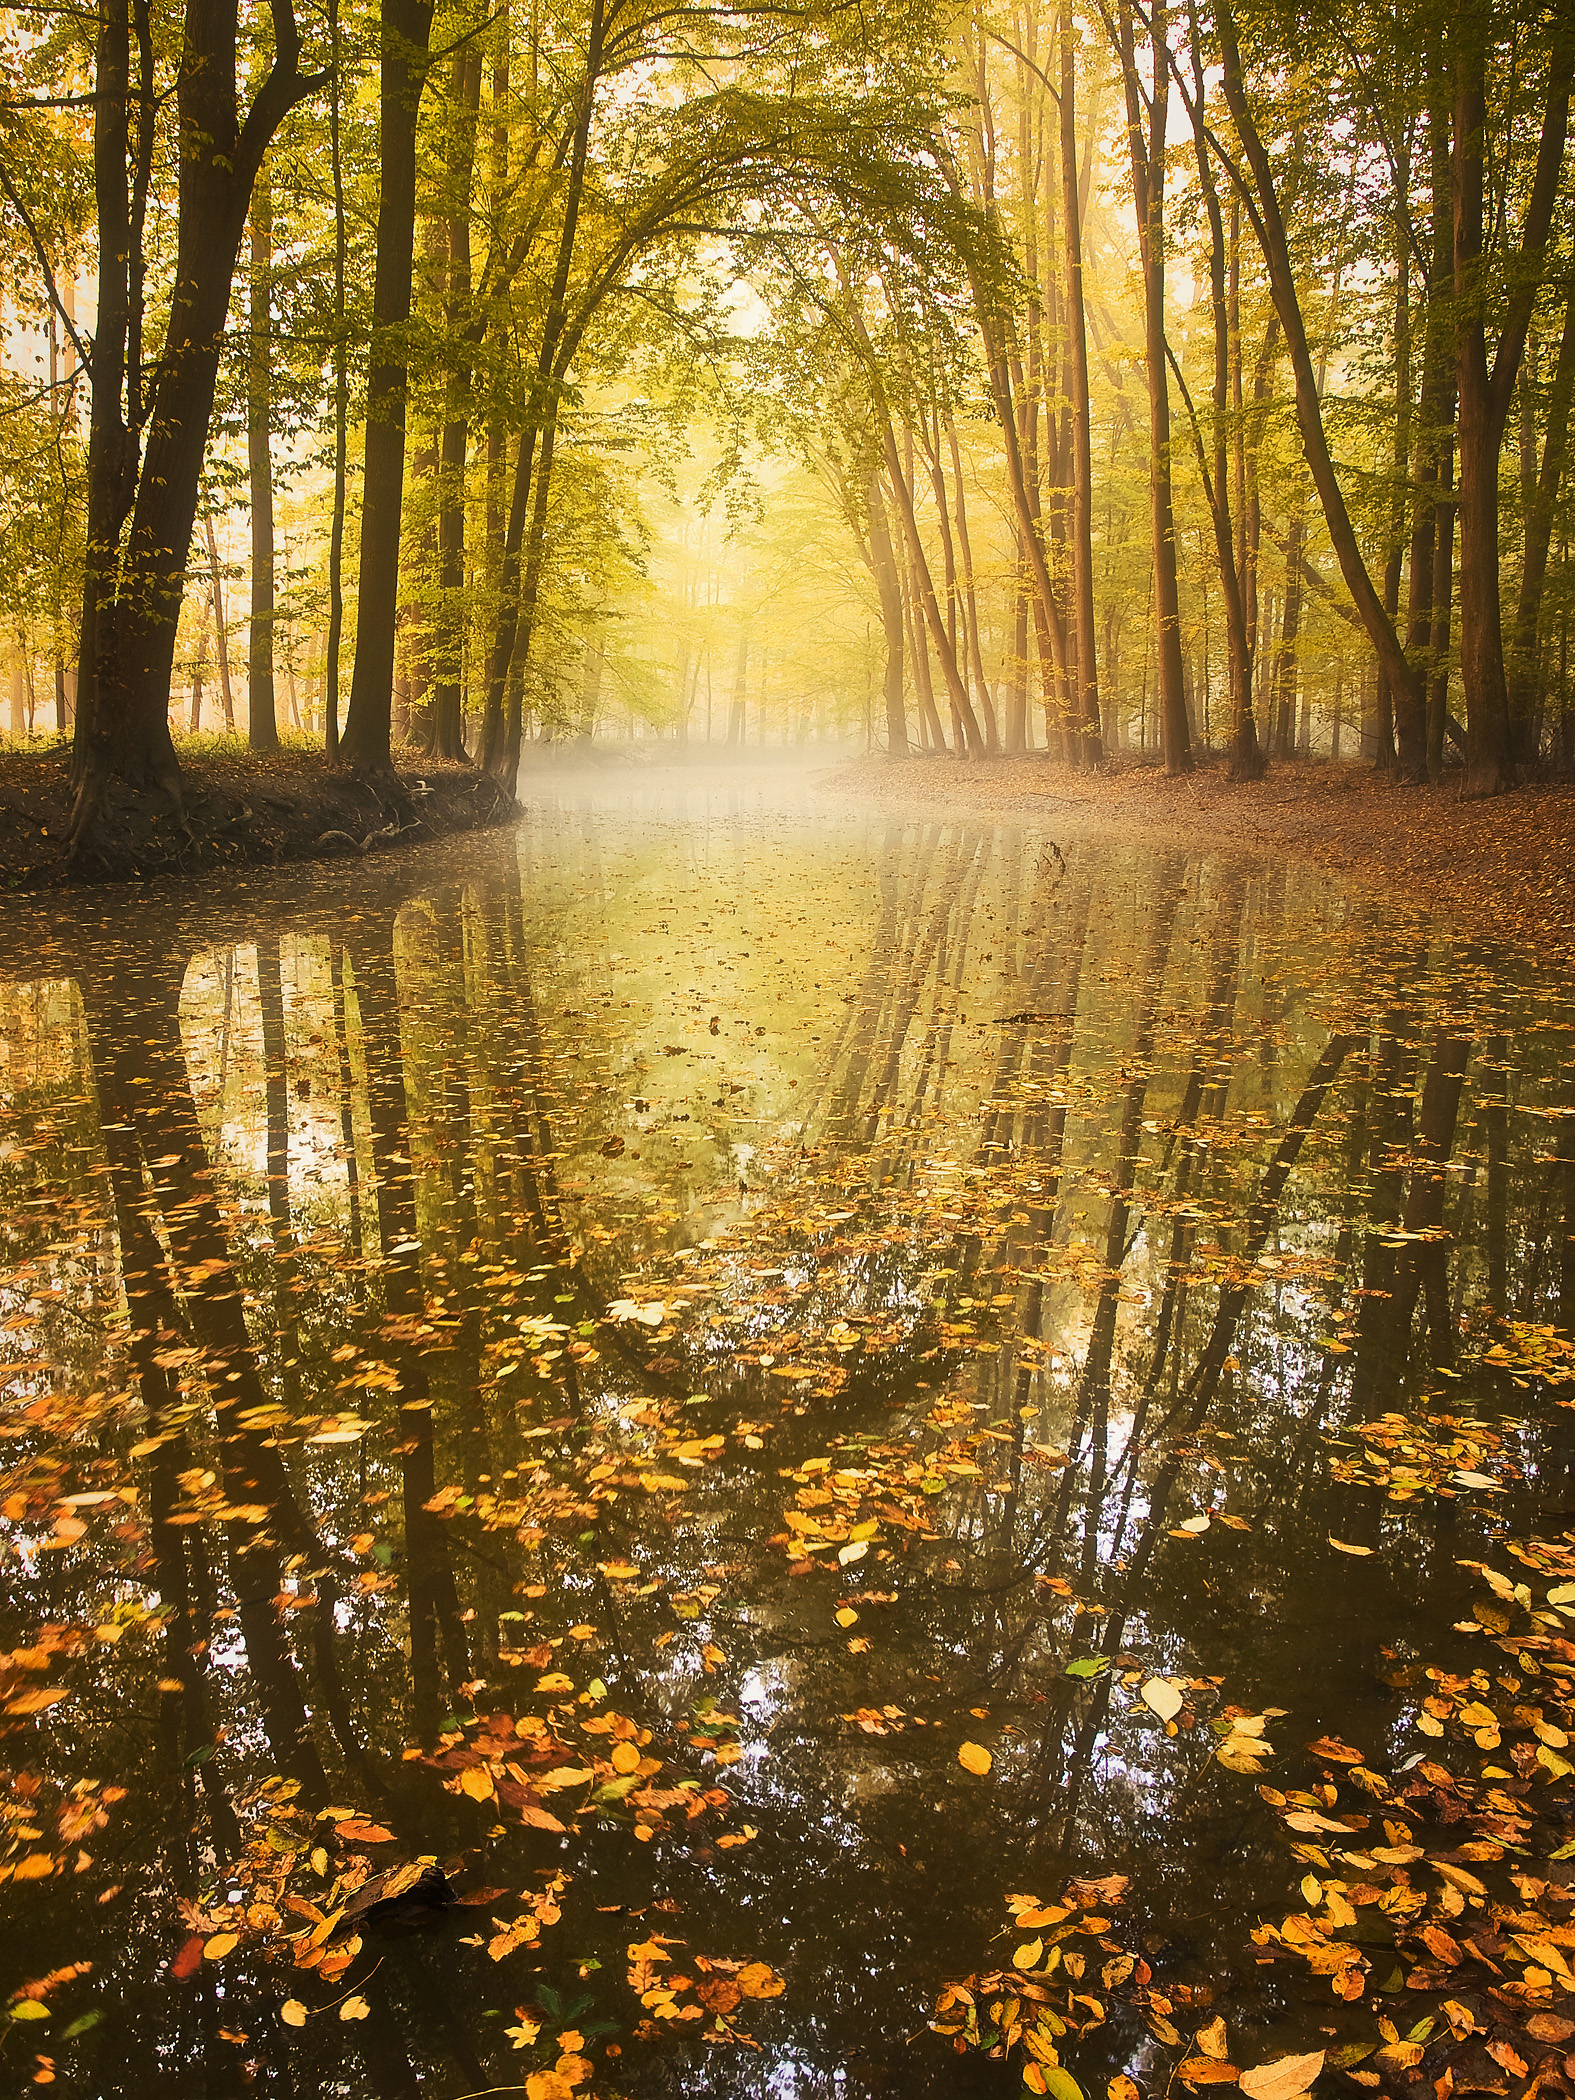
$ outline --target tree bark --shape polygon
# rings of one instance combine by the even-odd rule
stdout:
[[[1566,12],[1556,14],[1537,164],[1524,219],[1507,309],[1489,366],[1485,319],[1487,262],[1484,245],[1484,190],[1487,59],[1494,15],[1486,0],[1460,0],[1452,24],[1451,51],[1454,81],[1452,180],[1459,470],[1460,647],[1467,729],[1466,794],[1492,795],[1513,784],[1514,764],[1500,606],[1498,508],[1499,462],[1507,413],[1544,267],[1544,253],[1562,169],[1575,51],[1575,31]]]
[[[1185,703],[1171,465],[1171,432],[1165,330],[1164,178],[1170,77],[1166,5],[1157,0],[1148,17],[1152,61],[1148,139],[1144,137],[1142,95],[1137,71],[1130,0],[1118,0],[1118,33],[1128,116],[1128,133],[1145,302],[1145,361],[1150,407],[1150,487],[1161,733],[1167,773],[1180,776],[1194,769]],[[1069,0],[1063,0],[1063,21],[1069,24]]]
[[[1076,688],[1073,698],[1071,733],[1078,739],[1084,764],[1094,766],[1103,756],[1093,585],[1090,405],[1082,247],[1082,216],[1076,153],[1075,114],[1076,79],[1071,0],[1061,0],[1059,146],[1067,296],[1066,332],[1071,381],[1072,475],[1073,624],[1077,647]],[[1190,770],[1190,752],[1172,770]]]
[[[381,12],[379,155],[381,171],[373,302],[373,344],[368,374],[361,539],[355,654],[348,713],[340,749],[341,762],[370,774],[390,774],[395,638],[405,454],[408,374],[402,336],[411,312],[416,198],[416,129],[419,104],[429,68],[433,0],[385,0]]]
[[[904,700],[903,612],[900,580],[878,473],[872,467],[866,475],[866,503],[871,560],[881,608],[886,654],[883,688],[886,719],[888,757],[901,758],[909,755]]]
[[[90,430],[89,556],[74,762],[73,852],[84,847],[112,775],[136,789],[162,789],[179,807],[182,783],[167,720],[174,651],[225,322],[254,181],[267,146],[287,111],[319,83],[298,70],[299,38],[289,0],[272,0],[274,59],[242,122],[236,86],[239,0],[189,0],[175,90],[179,145],[175,252],[167,332],[145,416],[142,403],[140,207],[153,147],[151,28],[139,0],[136,24],[145,89],[133,181],[127,186],[129,38],[121,29],[120,0],[113,0],[99,44],[107,92],[95,118],[95,187],[101,214],[101,324],[107,355],[94,361],[95,426]],[[134,435],[146,422],[147,439],[138,470]],[[128,508],[131,523],[123,552],[115,556]]]
[[[466,465],[469,446],[471,258],[470,195],[479,109],[482,66],[481,53],[467,48],[454,55],[450,120],[454,130],[447,170],[447,230],[448,264],[445,310],[446,338],[456,351],[447,383],[438,472],[438,604],[436,670],[432,702],[431,747],[435,756],[451,760],[464,759],[463,701]]]
[[[1298,422],[1304,450],[1342,575],[1393,694],[1408,693],[1414,681],[1412,670],[1365,564],[1329,452],[1313,363],[1300,307],[1285,228],[1268,156],[1249,110],[1234,20],[1227,0],[1220,0],[1216,20],[1222,46],[1224,92],[1251,171],[1252,185],[1238,184],[1253,220],[1268,271],[1275,308],[1291,360],[1295,382]]]
[[[1540,470],[1526,520],[1523,559],[1509,667],[1511,718],[1516,726],[1533,724],[1540,692],[1539,633],[1554,513],[1567,457],[1572,406],[1575,402],[1575,282],[1573,278],[1567,301],[1556,366],[1548,400],[1546,429]]]
[[[248,744],[253,751],[270,752],[278,749],[273,640],[275,609],[275,531],[270,438],[271,403],[270,326],[272,252],[272,203],[268,176],[261,173],[255,187],[251,206],[247,420],[251,539],[250,613],[248,640]]]

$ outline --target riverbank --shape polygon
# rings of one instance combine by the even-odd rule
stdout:
[[[1388,890],[1443,912],[1462,927],[1546,955],[1575,953],[1575,786],[1537,783],[1490,800],[1464,801],[1454,785],[1397,788],[1360,765],[1312,761],[1276,767],[1258,784],[1233,784],[1217,766],[1174,781],[1152,766],[1117,765],[1086,775],[1039,755],[970,765],[928,758],[860,760],[822,776],[825,789],[890,806],[1042,820],[1080,829],[1123,828],[1144,843],[1206,844],[1278,858],[1288,854],[1354,875],[1375,875]]]
[[[0,751],[0,892],[45,891],[74,882],[104,882],[367,855],[507,822],[518,807],[490,777],[469,767],[421,760],[412,752],[397,754],[396,787],[328,768],[320,752],[297,747],[262,756],[227,740],[203,740],[195,753],[181,753],[185,790],[178,812],[167,797],[113,787],[88,849],[69,859],[65,847],[70,809],[69,754],[65,747]]]

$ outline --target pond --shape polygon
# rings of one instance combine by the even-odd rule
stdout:
[[[85,2095],[776,2095],[1153,2092],[1237,2081],[1257,2100],[1307,2089],[1567,2090],[1575,1775],[1572,1771],[1575,1127],[1570,982],[1308,868],[1092,831],[868,810],[801,784],[670,776],[549,784],[514,831],[368,864],[79,895],[12,912],[0,997],[3,1648],[0,1661],[0,2083]]]

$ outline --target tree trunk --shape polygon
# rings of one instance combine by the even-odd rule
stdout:
[[[1406,648],[1426,702],[1434,669],[1433,636],[1437,591],[1448,569],[1439,567],[1449,515],[1440,500],[1444,457],[1454,416],[1454,386],[1448,308],[1453,259],[1452,215],[1450,201],[1449,118],[1443,71],[1435,55],[1430,55],[1428,72],[1432,218],[1432,251],[1424,332],[1422,381],[1415,438]],[[1413,748],[1416,725],[1413,713],[1403,713],[1398,758],[1402,781],[1425,779],[1431,770],[1429,727],[1426,708],[1420,728],[1420,752]],[[1446,637],[1449,589],[1444,583]]]
[[[347,228],[341,137],[341,117],[344,83],[338,0],[329,0],[328,13],[331,59],[329,120],[331,179],[334,207],[334,302],[333,395],[334,461],[328,568],[329,615],[325,647],[324,698],[325,753],[330,766],[338,763],[340,748],[340,658],[343,624],[343,551],[348,449],[348,348],[346,322]]]
[[[180,806],[181,780],[167,721],[174,651],[224,328],[253,183],[267,145],[288,110],[318,83],[298,72],[299,41],[288,0],[275,0],[273,63],[240,121],[236,80],[239,0],[194,0],[188,11],[175,91],[180,139],[176,231],[166,340],[144,417],[142,400],[140,206],[132,208],[146,174],[139,161],[129,193],[126,172],[129,48],[114,1],[100,41],[106,95],[95,113],[95,188],[100,210],[101,254],[113,258],[101,277],[99,330],[106,354],[94,357],[94,427],[90,431],[89,555],[74,767],[73,851],[85,845],[111,775],[138,789],[159,788]],[[137,18],[142,69],[151,78],[151,32],[145,10]],[[136,433],[145,420],[148,436],[139,469],[135,460]],[[114,552],[129,507],[130,531],[117,565]],[[133,413],[121,413],[123,389]]]
[[[1466,793],[1487,796],[1513,784],[1514,768],[1500,607],[1498,509],[1499,458],[1508,409],[1545,263],[1545,246],[1558,190],[1568,118],[1575,33],[1567,13],[1556,15],[1537,165],[1522,227],[1513,287],[1489,367],[1485,320],[1484,189],[1487,61],[1494,16],[1486,0],[1460,0],[1452,24],[1454,99],[1452,186],[1458,401],[1461,666],[1467,729]]]
[[[1161,740],[1168,774],[1181,776],[1194,768],[1185,704],[1171,466],[1171,434],[1165,328],[1164,176],[1170,79],[1166,5],[1160,0],[1149,11],[1152,80],[1148,98],[1149,132],[1145,143],[1142,90],[1137,71],[1130,0],[1120,0],[1118,11],[1120,52],[1128,113],[1128,132],[1145,300],[1145,361],[1150,407],[1150,475],[1154,589],[1157,629]],[[1071,0],[1063,0],[1063,21],[1069,34]],[[1065,65],[1063,69],[1063,128],[1065,124]]]
[[[403,334],[411,312],[416,198],[416,123],[428,69],[433,0],[385,0],[381,12],[379,160],[381,172],[373,301],[373,338],[367,389],[361,542],[355,653],[348,712],[340,753],[342,762],[367,773],[391,773],[392,708],[402,506],[406,444],[407,372]]]
[[[1059,138],[1063,227],[1067,284],[1066,332],[1070,366],[1073,451],[1072,479],[1073,626],[1077,645],[1077,676],[1070,729],[1079,742],[1084,764],[1094,766],[1104,755],[1100,714],[1091,539],[1092,481],[1089,386],[1082,248],[1082,217],[1076,154],[1075,115],[1075,60],[1071,0],[1061,0]],[[1172,770],[1190,770],[1190,754],[1183,766]]]
[[[903,615],[901,587],[878,473],[871,468],[866,476],[866,500],[871,558],[881,608],[886,654],[883,688],[886,716],[888,757],[903,758],[909,754],[904,703],[903,650]]]
[[[1539,693],[1539,632],[1554,513],[1567,457],[1572,404],[1575,400],[1575,282],[1571,281],[1553,381],[1549,393],[1543,454],[1526,521],[1522,569],[1509,666],[1511,720],[1518,730],[1534,721]]]
[[[1295,380],[1298,421],[1304,450],[1342,575],[1394,695],[1408,692],[1414,680],[1394,628],[1367,570],[1337,478],[1324,429],[1315,372],[1301,312],[1284,224],[1269,159],[1248,107],[1234,21],[1227,0],[1220,0],[1216,20],[1222,48],[1224,92],[1251,171],[1256,200],[1244,188],[1243,199],[1251,211],[1268,272],[1276,312],[1286,340]]]
[[[465,626],[465,474],[469,440],[471,259],[470,201],[482,68],[480,52],[463,48],[453,59],[451,123],[455,128],[447,172],[448,277],[445,316],[447,340],[454,348],[455,360],[447,381],[438,473],[438,603],[436,667],[432,705],[431,749],[438,758],[464,759],[463,676]]]
[[[275,530],[270,439],[271,402],[270,327],[272,248],[271,188],[266,173],[256,182],[251,209],[247,421],[251,538],[250,612],[248,642],[248,744],[253,751],[268,752],[278,750],[273,639],[275,608]]]

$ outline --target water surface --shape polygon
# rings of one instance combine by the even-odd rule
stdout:
[[[1318,1784],[1303,1745],[1332,1737],[1392,1774],[1431,1746],[1425,1666],[1482,1674],[1483,1640],[1510,1627],[1468,1564],[1569,1525],[1575,1185],[1569,982],[1301,867],[1004,823],[869,814],[808,788],[656,778],[543,789],[517,831],[365,865],[81,896],[16,917],[0,992],[6,1881],[0,1892],[1,2079],[93,2095],[601,2093],[1014,2092],[1021,2070],[928,2025],[945,1985],[1010,1963],[1009,1895],[1109,1922],[1064,1942],[1061,2057],[1091,2094],[1122,2073],[1157,2091],[1213,2013],[1227,2013],[1235,2064],[1380,2039],[1374,2016],[1252,1935],[1304,1901],[1309,1852],[1260,1793]],[[368,1877],[436,1860],[460,1903],[357,1918]],[[1563,1621],[1537,1594],[1516,1638],[1548,1652]]]

